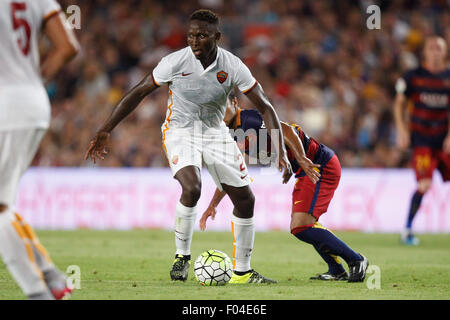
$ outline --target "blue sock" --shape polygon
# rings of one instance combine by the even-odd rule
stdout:
[[[413,196],[411,200],[411,202],[408,217],[406,227],[409,231],[411,229],[413,220],[420,206],[423,196],[423,194],[418,191],[416,191]]]
[[[330,255],[321,251],[318,247],[319,246],[313,246],[322,258],[328,265],[328,272],[333,275],[339,275],[345,272],[345,270],[341,263],[337,261]]]
[[[332,233],[328,230],[321,226],[321,225],[317,223],[313,225],[307,225],[299,228],[295,228],[290,232],[293,234],[300,240],[315,246],[322,252],[333,255],[342,257],[348,264],[352,262],[359,261],[363,259],[359,254],[354,251]]]

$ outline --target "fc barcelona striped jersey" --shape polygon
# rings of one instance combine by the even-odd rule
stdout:
[[[256,145],[258,146],[257,151],[259,155],[260,140],[262,137],[267,138],[267,152],[270,153],[271,147],[270,137],[269,137],[261,115],[257,110],[239,110],[237,117],[237,128],[242,130],[247,133],[251,130],[255,135],[257,141]],[[323,168],[334,155],[334,151],[326,146],[318,142],[314,139],[308,136],[299,126],[294,124],[293,126],[298,134],[304,148],[307,159],[308,157],[313,163],[320,164]],[[286,145],[287,154],[293,170],[297,177],[304,176],[305,174],[296,160],[293,152]],[[248,154],[250,153],[248,139],[252,139],[250,134],[246,138],[244,151]]]
[[[449,123],[450,101],[450,69],[448,68],[442,72],[434,74],[422,67],[420,67],[406,73],[403,77],[397,81],[396,88],[397,92],[404,93],[407,98],[409,103],[410,119],[411,141],[412,147],[426,146],[432,148],[441,149],[445,138],[448,132]]]

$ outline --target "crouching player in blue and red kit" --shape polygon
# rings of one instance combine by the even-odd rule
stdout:
[[[411,145],[413,149],[413,167],[415,171],[417,182],[417,188],[412,197],[407,218],[406,229],[403,233],[401,239],[405,245],[416,245],[420,242],[412,232],[412,223],[415,216],[420,207],[424,194],[428,191],[431,186],[433,173],[435,169],[439,170],[444,181],[450,180],[450,137],[449,122],[450,100],[450,69],[446,67],[447,44],[442,37],[433,36],[426,39],[423,52],[424,60],[422,66],[408,72],[397,81],[396,88],[397,93],[394,108],[394,114],[397,131],[397,144],[400,149],[405,149]],[[404,113],[406,102],[410,103],[408,118]]]
[[[338,159],[333,150],[311,138],[298,125],[291,125],[281,122],[282,129],[289,159],[297,178],[292,197],[291,233],[301,241],[311,244],[328,265],[328,271],[311,278],[321,280],[348,280],[348,282],[363,282],[369,262],[366,257],[357,253],[318,222],[320,216],[326,212],[339,182],[341,174],[341,167]],[[262,117],[257,110],[243,110],[237,107],[237,103],[235,99],[228,104],[224,120],[228,127],[232,129],[241,129],[245,132],[256,132],[257,146],[260,146],[259,140],[261,136],[269,141]],[[208,208],[203,215],[200,221],[200,227],[204,231],[208,217],[214,219],[216,212],[216,207],[226,194],[217,190]],[[339,257],[343,258],[349,266],[349,273],[348,275],[340,261]],[[249,153],[249,144],[245,143],[245,153]],[[270,141],[266,151],[270,149]]]

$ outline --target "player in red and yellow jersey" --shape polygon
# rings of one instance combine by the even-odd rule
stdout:
[[[368,262],[367,258],[357,253],[318,222],[320,216],[326,212],[339,182],[341,174],[341,168],[338,158],[334,151],[310,137],[296,124],[291,125],[281,122],[288,157],[297,179],[292,195],[291,233],[300,240],[312,245],[328,265],[329,270],[323,274],[310,278],[321,280],[347,280],[351,282],[359,282],[364,280]],[[259,111],[253,110],[243,110],[237,107],[237,101],[233,100],[228,105],[224,120],[228,127],[235,130],[240,128],[245,132],[244,141],[236,141],[245,143],[244,150],[248,155],[251,151],[251,144],[252,138],[257,148],[264,144],[260,139],[267,138],[267,146],[264,150],[257,150],[259,156],[263,157],[265,152],[271,152],[270,139]],[[205,229],[208,216],[214,218],[217,206],[225,194],[217,190],[208,208],[203,215],[200,222],[201,230]],[[347,274],[338,257],[342,257],[347,263],[349,267],[349,275]]]
[[[432,181],[432,176],[435,169],[439,170],[444,181],[450,180],[450,137],[449,122],[450,100],[450,68],[446,67],[447,44],[442,37],[433,36],[426,39],[423,52],[424,58],[423,65],[408,72],[397,81],[396,88],[397,92],[394,107],[394,114],[397,131],[397,144],[400,149],[413,148],[413,165],[417,181],[417,189],[412,197],[405,231],[402,236],[403,243],[416,246],[419,242],[412,232],[412,223],[415,216],[420,207],[423,196],[430,188]],[[405,117],[404,108],[407,101],[409,105],[408,116]]]

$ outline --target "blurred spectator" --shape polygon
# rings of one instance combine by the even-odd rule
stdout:
[[[60,1],[64,9],[73,3],[81,7],[82,25],[77,34],[82,46],[82,53],[48,88],[53,108],[53,121],[33,165],[50,166],[86,166],[91,164],[82,159],[92,135],[126,92],[154,67],[161,57],[186,45],[185,29],[190,13],[201,7],[209,8],[221,14],[222,46],[241,57],[262,84],[282,119],[301,124],[308,133],[337,151],[344,167],[394,167],[406,165],[405,157],[393,145],[395,132],[391,115],[395,81],[405,70],[416,67],[419,62],[421,44],[426,36],[437,32],[450,42],[450,9],[447,1],[422,1],[416,0],[378,1],[381,8],[381,30],[367,30],[365,21],[367,1],[281,0],[177,0],[168,1],[70,0]],[[142,105],[113,132],[111,153],[100,166],[167,166],[161,143],[160,127],[165,117],[168,93],[162,88],[143,101]],[[240,97],[240,105],[245,108],[252,107],[245,97]]]

